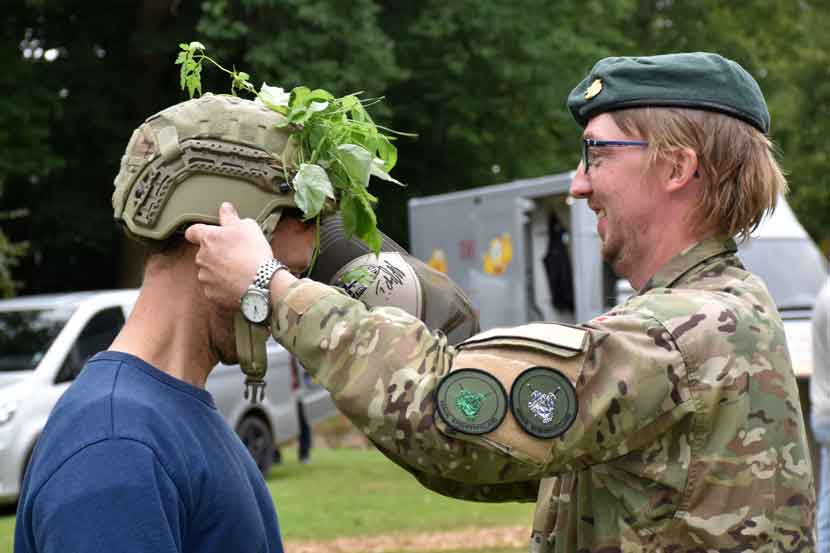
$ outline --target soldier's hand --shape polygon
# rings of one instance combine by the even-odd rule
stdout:
[[[240,219],[234,207],[226,202],[220,207],[219,214],[220,225],[193,224],[186,230],[185,237],[188,241],[200,247],[195,260],[199,268],[198,279],[203,286],[207,297],[218,304],[228,308],[238,307],[240,299],[252,281],[260,264],[272,257],[272,251],[259,226],[253,219]]]

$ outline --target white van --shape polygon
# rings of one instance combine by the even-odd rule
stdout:
[[[12,503],[17,500],[25,468],[37,440],[55,403],[76,377],[88,359],[97,352],[107,348],[120,330],[138,295],[137,290],[86,292],[32,296],[0,301],[0,503]],[[243,398],[244,376],[237,365],[216,365],[208,380],[207,387],[220,411],[248,448],[263,473],[269,470],[279,446],[297,437],[299,430],[296,401],[301,399],[309,425],[337,413],[327,392],[319,386],[304,385],[305,378],[292,378],[289,353],[272,340],[268,343],[269,361],[264,400],[256,405]]]

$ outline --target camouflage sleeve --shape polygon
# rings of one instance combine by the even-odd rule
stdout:
[[[575,384],[579,407],[575,422],[568,431],[552,441],[548,469],[551,475],[609,461],[659,442],[661,437],[695,409],[689,389],[686,362],[672,335],[658,319],[639,309],[616,309],[583,325],[589,330],[591,344]]]
[[[603,463],[653,444],[695,408],[689,390],[686,363],[675,339],[685,328],[675,329],[673,334],[646,309],[613,311],[586,324],[590,342],[581,356],[567,360],[556,355],[531,362],[560,369],[572,379],[578,408],[572,425],[551,438],[536,438],[523,431],[510,411],[499,428],[489,434],[473,435],[456,432],[436,415],[435,390],[442,377],[452,370],[453,359],[459,355],[440,333],[431,334],[418,319],[396,308],[367,309],[363,304],[327,286],[305,281],[293,287],[277,305],[272,322],[272,334],[288,349],[297,355],[306,367],[315,367],[316,378],[329,389],[338,407],[392,459],[416,473],[422,482],[445,483],[449,481],[475,485],[485,485],[534,482],[541,478]],[[510,371],[494,372],[508,391],[512,388]],[[502,357],[515,364],[516,349],[506,349]],[[470,490],[458,490],[461,495],[478,493]],[[485,371],[496,367],[480,366]]]
[[[397,308],[385,307],[371,309],[331,287],[303,279],[294,285],[275,305],[271,326],[272,335],[299,359],[330,392],[339,409],[389,457],[415,474],[422,483],[442,493],[478,500],[534,500],[540,467],[522,463],[504,452],[478,444],[461,441],[445,435],[434,424],[435,411],[434,390],[442,376],[449,371],[455,352],[441,333],[431,333],[420,320]]]

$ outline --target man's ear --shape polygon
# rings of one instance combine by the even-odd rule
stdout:
[[[672,164],[671,174],[665,188],[669,192],[676,192],[682,190],[693,180],[699,177],[699,163],[697,153],[690,147],[674,149],[668,161]]]

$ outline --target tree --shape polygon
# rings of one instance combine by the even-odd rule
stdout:
[[[830,14],[817,0],[771,3],[766,0],[681,2],[674,0],[517,0],[513,2],[351,0],[206,0],[200,4],[169,0],[142,0],[112,3],[104,10],[94,3],[80,1],[12,0],[6,2],[2,27],[4,103],[0,104],[0,209],[29,215],[0,222],[7,236],[0,235],[0,292],[7,290],[15,251],[9,244],[29,242],[30,248],[12,274],[31,292],[110,287],[128,282],[136,267],[119,268],[133,259],[111,218],[112,183],[130,133],[147,116],[184,98],[173,63],[179,43],[200,40],[223,63],[249,72],[255,81],[288,88],[301,84],[325,88],[338,95],[362,90],[365,97],[386,97],[372,112],[379,124],[419,135],[398,140],[399,163],[392,174],[409,185],[403,189],[381,181],[371,183],[378,198],[380,226],[395,239],[407,244],[406,203],[409,198],[568,170],[577,164],[579,130],[565,108],[566,95],[600,57],[700,50],[717,51],[738,61],[758,78],[767,98],[773,121],[772,134],[790,176],[792,205],[812,236],[830,241],[830,187],[824,141],[828,135],[830,37],[825,32]],[[204,90],[230,91],[226,76],[207,70]]]
[[[0,107],[0,128],[16,130],[4,138],[0,164],[5,191],[0,208],[27,208],[30,215],[7,224],[11,238],[30,242],[30,252],[16,272],[28,292],[53,291],[114,287],[119,275],[120,230],[114,225],[110,203],[113,182],[124,147],[132,130],[146,116],[177,100],[178,93],[173,85],[176,72],[171,63],[177,36],[190,33],[195,24],[195,14],[171,11],[179,2],[151,0],[140,3],[114,3],[105,10],[93,2],[26,2],[19,0],[3,8],[6,14],[3,28],[4,78],[15,102]]]

